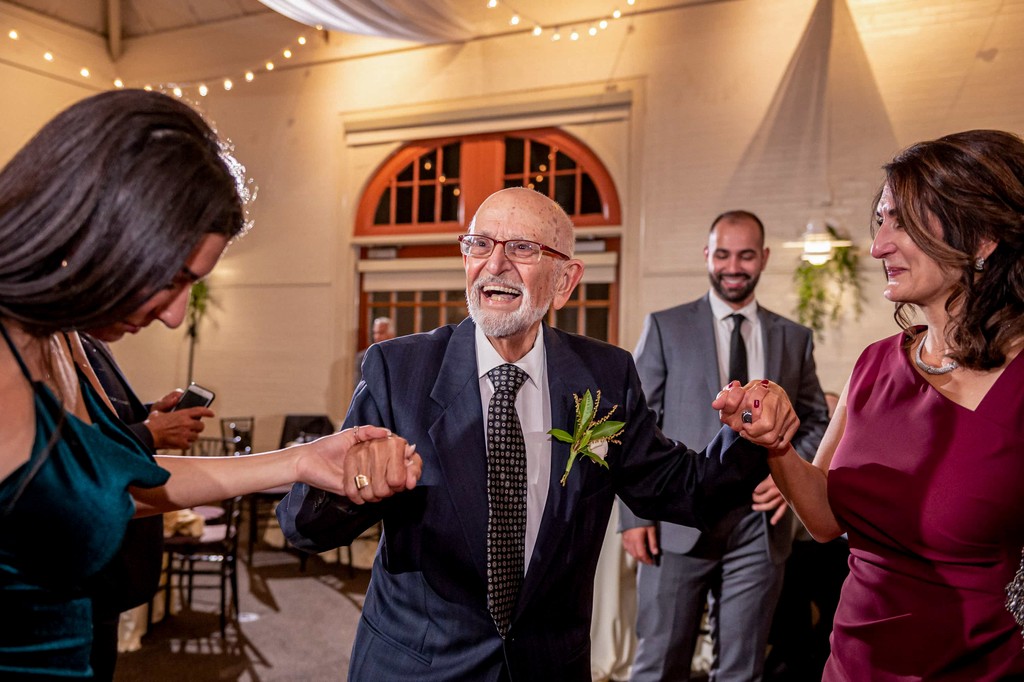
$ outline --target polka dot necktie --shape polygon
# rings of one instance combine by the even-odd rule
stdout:
[[[487,559],[488,607],[502,639],[508,634],[511,614],[524,573],[524,554],[527,508],[526,448],[515,404],[517,393],[528,376],[524,371],[512,364],[504,364],[491,370],[487,374],[495,390],[489,405],[487,420],[487,490],[488,498]]]

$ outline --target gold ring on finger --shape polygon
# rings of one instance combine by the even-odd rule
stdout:
[[[366,475],[362,474],[357,474],[354,478],[354,482],[357,490],[362,490],[370,485],[370,479]]]

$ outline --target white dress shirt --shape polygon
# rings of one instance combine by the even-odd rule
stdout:
[[[749,380],[765,378],[765,357],[762,331],[758,314],[758,306],[755,299],[741,309],[735,310],[714,291],[710,290],[709,300],[715,323],[720,385],[723,386],[734,377],[728,377],[730,348],[734,321],[729,316],[736,313],[743,315],[745,319],[741,327],[741,333],[746,347],[748,375]]]
[[[522,358],[514,364],[529,375],[517,394],[516,407],[522,429],[526,447],[527,467],[527,525],[525,537],[524,569],[528,570],[544,510],[550,482],[551,464],[551,440],[547,432],[551,427],[550,393],[546,373],[546,357],[542,327],[538,332],[534,347]],[[476,354],[483,420],[486,426],[489,404],[494,390],[487,373],[492,369],[506,363],[480,329],[476,327]]]

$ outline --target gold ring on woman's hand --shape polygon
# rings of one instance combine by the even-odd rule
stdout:
[[[353,427],[353,433],[355,440],[357,444],[363,442],[359,435],[359,429],[362,427],[359,425],[357,425]]]
[[[354,482],[357,490],[361,490],[366,487],[370,486],[370,479],[366,475],[362,474],[357,474],[354,478]]]

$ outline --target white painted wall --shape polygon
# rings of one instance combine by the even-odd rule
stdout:
[[[301,54],[312,65],[278,70],[242,85],[240,73],[277,51],[302,29],[286,19],[270,16],[128,41],[120,63],[109,63],[101,40],[40,21],[0,1],[0,22],[28,22],[48,40],[59,40],[104,76],[120,75],[131,83],[207,79],[231,73],[237,86],[229,93],[215,87],[200,105],[236,149],[260,189],[252,208],[255,230],[231,248],[211,279],[216,304],[198,350],[197,380],[217,391],[220,414],[257,415],[257,447],[275,446],[285,412],[326,412],[339,419],[347,406],[356,341],[355,259],[350,240],[354,212],[364,182],[395,145],[346,146],[344,121],[369,113],[383,117],[402,111],[459,110],[493,101],[529,103],[614,84],[634,93],[629,119],[616,124],[575,124],[566,128],[600,153],[619,185],[624,211],[621,345],[633,347],[645,313],[697,297],[708,287],[700,256],[710,218],[726,208],[746,207],[762,215],[773,255],[758,292],[762,304],[788,316],[795,302],[790,276],[798,257],[780,244],[798,236],[808,219],[826,217],[841,222],[866,251],[872,195],[880,179],[879,168],[900,146],[953,131],[982,126],[1024,132],[1024,0],[850,0],[833,12],[832,63],[821,64],[823,52],[803,41],[815,0],[736,0],[651,13],[616,24],[593,39],[556,43],[524,34],[478,40],[462,45],[423,47],[333,34]],[[57,81],[31,63],[30,49],[0,42],[0,88],[4,125],[0,127],[0,159],[7,159],[50,115],[91,92],[71,75]],[[895,331],[888,304],[880,299],[881,274],[864,254],[867,303],[862,319],[829,332],[816,352],[823,387],[839,389],[864,344]],[[118,344],[116,353],[142,396],[157,396],[184,380],[186,351],[183,332],[153,328]],[[798,144],[824,119],[827,152]],[[826,73],[824,100],[807,88],[808,74]],[[593,16],[591,4],[578,0],[579,16]]]

